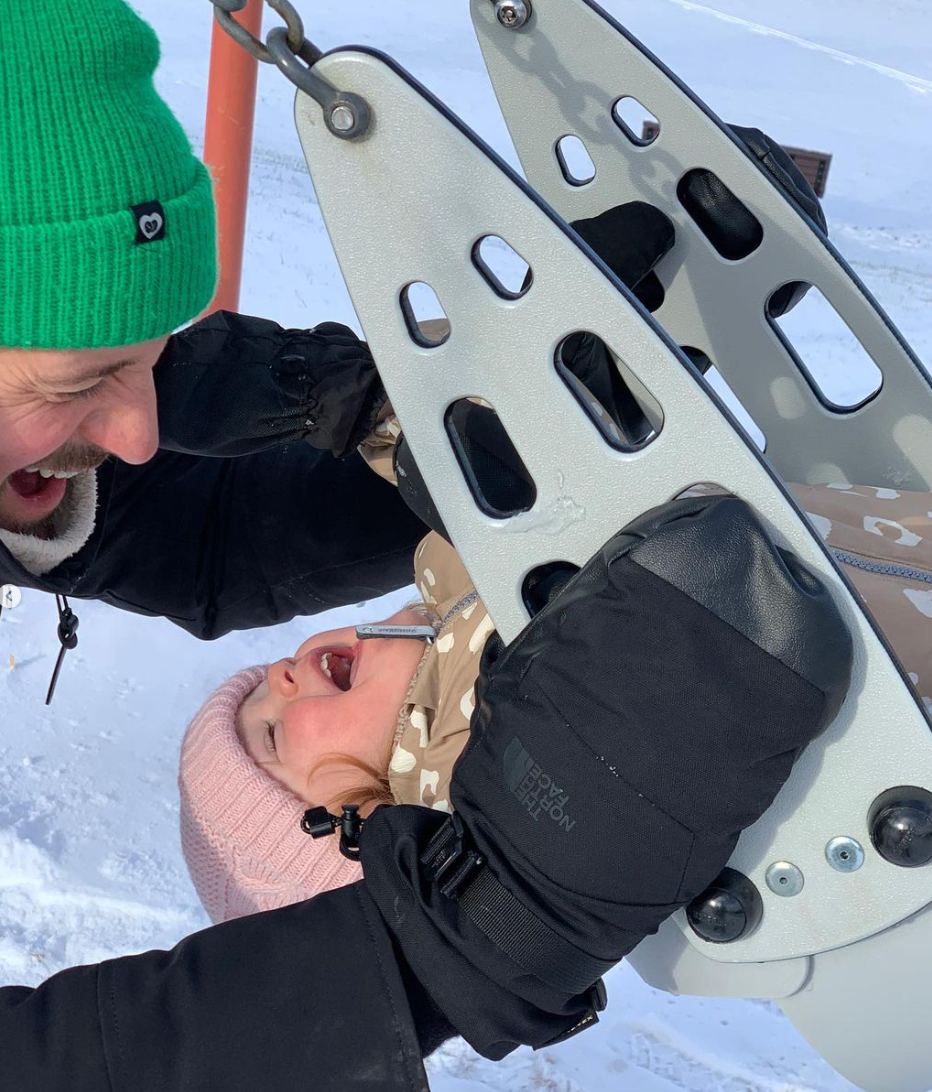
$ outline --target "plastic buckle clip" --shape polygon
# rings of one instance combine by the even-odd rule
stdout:
[[[465,883],[479,867],[485,864],[484,857],[474,849],[467,847],[468,832],[458,813],[453,813],[428,846],[422,860],[433,867],[432,881],[437,884],[442,895],[448,898],[456,897]],[[433,863],[439,854],[439,863]]]

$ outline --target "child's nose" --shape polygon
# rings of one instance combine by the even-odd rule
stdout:
[[[294,672],[295,662],[290,659],[283,659],[272,665],[269,671],[268,679],[270,688],[276,695],[286,699],[292,699],[298,692],[298,686]]]

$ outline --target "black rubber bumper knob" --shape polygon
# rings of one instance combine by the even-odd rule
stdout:
[[[924,789],[913,787],[900,787],[886,791],[873,804],[870,826],[872,842],[876,850],[886,861],[899,867],[912,868],[922,867],[932,861],[932,793]]]
[[[763,914],[763,903],[757,888],[747,877],[733,869],[726,868],[712,885],[689,904],[686,910],[687,920],[695,933],[708,942],[718,944],[727,944],[748,936],[758,927]]]

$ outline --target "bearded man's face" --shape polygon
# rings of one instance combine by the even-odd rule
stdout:
[[[54,515],[67,495],[69,477],[97,467],[110,455],[134,465],[151,460],[159,444],[153,369],[169,339],[165,337],[133,346],[95,350],[68,351],[0,348],[0,529],[48,537],[54,524]]]

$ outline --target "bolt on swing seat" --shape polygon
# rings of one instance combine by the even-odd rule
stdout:
[[[842,1073],[871,1092],[920,1092],[932,1086],[932,1037],[925,1035],[924,985],[932,973],[932,870],[888,852],[895,824],[927,822],[932,782],[932,736],[928,719],[882,636],[784,482],[864,481],[911,489],[932,489],[932,386],[905,342],[814,224],[798,211],[707,108],[633,38],[588,0],[536,0],[519,20],[498,18],[493,0],[472,0],[472,11],[487,64],[531,185],[523,181],[438,101],[387,56],[359,48],[330,52],[314,62],[315,77],[340,90],[329,107],[299,91],[295,119],[319,202],[362,325],[424,482],[503,639],[512,640],[529,620],[523,592],[528,573],[560,563],[582,566],[618,528],[697,483],[712,482],[752,503],[778,542],[795,552],[830,588],[854,635],[857,652],[850,694],[833,726],[805,753],[770,811],[742,836],[728,869],[702,905],[676,915],[629,957],[646,981],[674,993],[775,998],[814,1047]],[[871,400],[844,411],[826,402],[767,318],[772,291],[791,280],[819,286],[883,373],[884,385]],[[677,244],[657,269],[665,297],[652,318],[567,224],[636,198],[658,206],[677,224]],[[570,388],[556,363],[564,340],[582,329],[602,339],[652,425],[637,445],[615,445]],[[455,406],[479,398],[493,407],[534,486],[520,511],[491,509],[456,450]],[[712,171],[747,207],[764,229],[756,251],[736,261],[719,255],[678,201],[676,180],[696,169]],[[696,347],[713,361],[768,436],[763,456],[680,346]],[[627,94],[646,104],[664,124],[655,145],[638,145],[613,118],[613,104]],[[570,185],[555,149],[567,133],[582,134],[598,167],[594,188]],[[530,273],[519,286],[506,286],[482,245],[489,241],[519,255]],[[421,323],[411,299],[414,286],[428,286],[447,322]],[[341,100],[365,104],[364,124],[350,134],[333,121]]]

